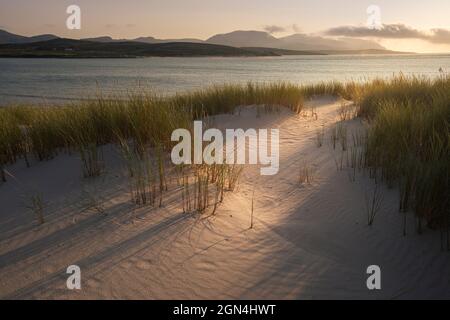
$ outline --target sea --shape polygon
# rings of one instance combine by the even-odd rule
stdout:
[[[226,83],[263,83],[284,81],[299,84],[309,84],[324,81],[368,81],[375,78],[388,78],[399,74],[437,77],[450,71],[450,54],[407,54],[403,55],[313,55],[270,57],[159,57],[124,59],[60,59],[30,58],[0,58],[0,106],[23,104],[62,104],[85,99],[93,99],[99,96],[125,97],[129,93],[140,91],[152,92],[159,95],[169,95]]]

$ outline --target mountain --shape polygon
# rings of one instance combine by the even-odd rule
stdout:
[[[147,43],[166,43],[181,42],[200,43],[204,43],[204,41],[202,40],[197,39],[193,38],[173,39],[157,39],[153,37],[140,37],[132,40],[133,41]]]
[[[206,40],[207,43],[225,45],[237,47],[258,47],[281,48],[282,42],[281,44],[280,40],[274,37],[267,32],[257,31],[234,31],[230,33],[222,34],[215,35]]]
[[[203,41],[198,39],[191,38],[181,39],[157,39],[153,37],[150,36],[146,37],[140,37],[133,39],[113,39],[112,37],[108,36],[100,36],[102,37],[89,38],[85,38],[80,40],[106,43],[111,42],[127,42],[131,41],[138,42],[153,44],[158,43],[184,42],[197,43],[203,43]]]
[[[278,39],[283,43],[282,48],[298,50],[365,50],[374,49],[381,50],[385,49],[384,47],[375,42],[366,40],[349,38],[332,39],[323,37],[304,34],[294,34]]]
[[[150,36],[146,37],[140,37],[133,39],[133,41],[145,43],[149,43],[151,44],[158,43],[162,43],[165,41],[161,40],[160,40]]]
[[[193,38],[179,39],[158,39],[150,36],[131,39],[114,39],[109,36],[105,36],[75,40],[74,41],[82,41],[75,46],[78,48],[70,48],[69,39],[63,39],[51,34],[28,37],[13,34],[0,29],[0,44],[21,44],[42,43],[48,41],[61,39],[63,43],[68,44],[64,52],[46,52],[45,55],[53,56],[57,55],[66,57],[75,56],[99,56],[112,57],[135,56],[150,56],[154,55],[175,56],[207,55],[209,49],[212,55],[239,56],[266,56],[289,55],[320,54],[393,54],[398,52],[390,51],[373,41],[351,38],[332,38],[298,33],[285,37],[277,38],[264,31],[235,31],[228,33],[214,35],[205,41]],[[31,47],[24,47],[22,52],[20,48],[8,48],[15,54],[25,56],[42,55],[44,50],[39,50],[35,53],[30,52]],[[145,50],[132,44],[169,44],[171,45]],[[106,52],[103,47],[92,44],[122,44],[113,48],[120,52]],[[214,45],[222,47],[193,46],[194,44]],[[2,56],[6,56],[6,47],[2,48]],[[88,53],[86,48],[93,48],[94,52]],[[187,53],[180,52],[181,48],[185,48]],[[176,43],[183,44],[176,47]]]
[[[57,39],[58,37],[54,35],[50,34],[47,34],[29,37],[13,34],[3,30],[0,30],[0,44],[22,43],[29,43]]]
[[[256,53],[260,54],[262,56],[275,56],[296,55],[325,55],[328,53],[317,51],[302,51],[296,50],[280,49],[276,48],[254,47],[241,47],[241,49],[242,49]]]
[[[83,41],[99,42],[102,43],[119,42],[123,42],[128,40],[123,39],[117,40],[119,39],[113,39],[112,37],[108,36],[99,36],[101,37],[88,38],[80,39]]]
[[[114,39],[110,36],[98,36],[100,37],[95,37],[80,39],[86,41],[106,43],[115,42],[127,42],[131,41],[154,44],[157,43],[188,42],[193,43],[203,43],[205,41],[193,38],[177,39],[158,39],[150,36],[146,37],[140,37],[133,39]],[[50,34],[41,35],[29,37],[13,34],[4,30],[0,30],[0,44],[32,43],[57,39],[60,37]]]
[[[157,56],[174,57],[215,56],[278,56],[277,52],[266,50],[243,49],[227,46],[203,43],[178,42],[150,44],[133,41],[121,42],[99,42],[58,38],[52,40],[40,42],[15,44],[0,44],[0,57],[35,57],[46,58],[50,57],[65,58],[121,58],[144,57]]]
[[[238,47],[264,47],[294,50],[306,50],[310,51],[329,50],[367,50],[372,49],[383,50],[385,48],[375,42],[366,40],[345,38],[335,39],[303,34],[294,34],[286,37],[276,38],[266,32],[258,31],[235,31],[230,33],[216,35],[206,40],[207,43],[226,45]]]
[[[414,52],[407,52],[395,51],[383,49],[363,49],[359,50],[323,50],[317,51],[318,54],[331,55],[390,55],[409,54],[414,54]]]

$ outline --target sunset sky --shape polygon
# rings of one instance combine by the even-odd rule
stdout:
[[[276,37],[296,33],[311,33],[336,37],[347,36],[376,40],[389,49],[422,52],[450,52],[450,0],[444,0],[309,0],[179,0],[128,0],[124,1],[104,0],[0,0],[0,28],[17,34],[30,35],[49,33],[72,38],[78,38],[109,35],[115,38],[135,38],[141,36],[152,36],[158,38],[194,38],[205,39],[217,33],[224,33],[236,30],[271,30]],[[367,17],[366,8],[373,3],[381,8],[381,22],[388,27],[386,32],[375,33],[365,32]],[[66,8],[72,4],[80,5],[82,12],[82,29],[74,31],[66,29],[65,22],[67,17]]]

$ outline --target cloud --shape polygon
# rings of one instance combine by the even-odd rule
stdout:
[[[300,33],[301,31],[297,24],[293,24],[285,27],[278,25],[267,25],[262,28],[267,32],[271,34],[275,33],[279,33],[291,31],[291,30],[295,33]]]
[[[429,41],[435,43],[443,43],[450,44],[450,30],[444,29],[432,29],[433,36],[429,38]]]
[[[128,28],[133,28],[137,26],[134,24],[126,24],[125,26]]]
[[[379,29],[374,29],[363,26],[342,26],[329,29],[325,32],[326,35],[335,36],[358,37],[370,37],[392,39],[419,39],[438,44],[450,44],[450,30],[442,29],[433,29],[427,32],[412,28],[403,24],[385,24]]]
[[[359,37],[369,37],[392,38],[417,38],[422,37],[422,33],[419,31],[406,26],[402,24],[393,24],[389,25],[383,25],[383,27],[379,29],[370,28],[363,26],[342,26],[329,29],[326,32],[327,35],[336,36]]]
[[[285,32],[287,30],[284,27],[276,25],[268,25],[264,27],[264,30],[270,34],[275,33]]]

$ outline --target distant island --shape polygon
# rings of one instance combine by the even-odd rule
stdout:
[[[150,57],[190,57],[213,56],[233,57],[260,56],[301,55],[308,54],[319,54],[321,53],[267,48],[238,48],[229,46],[201,43],[179,42],[175,42],[151,44],[130,41],[124,42],[96,42],[83,40],[63,39],[54,39],[46,41],[30,43],[14,44],[6,44],[0,45],[0,57],[65,58],[127,58]]]
[[[196,39],[176,39],[162,40],[151,37],[142,37],[130,40],[124,39],[116,40],[109,37],[101,37],[77,40],[62,38],[52,35],[41,35],[30,37],[16,35],[0,29],[0,58],[9,58],[13,57],[26,58],[124,58],[157,57],[260,57],[294,55],[364,54],[399,54],[404,53],[387,50],[377,44],[373,45],[369,42],[348,43],[348,40],[339,40],[301,35],[294,35],[279,40],[264,32],[254,31],[237,31],[227,34],[214,36],[204,41]]]

